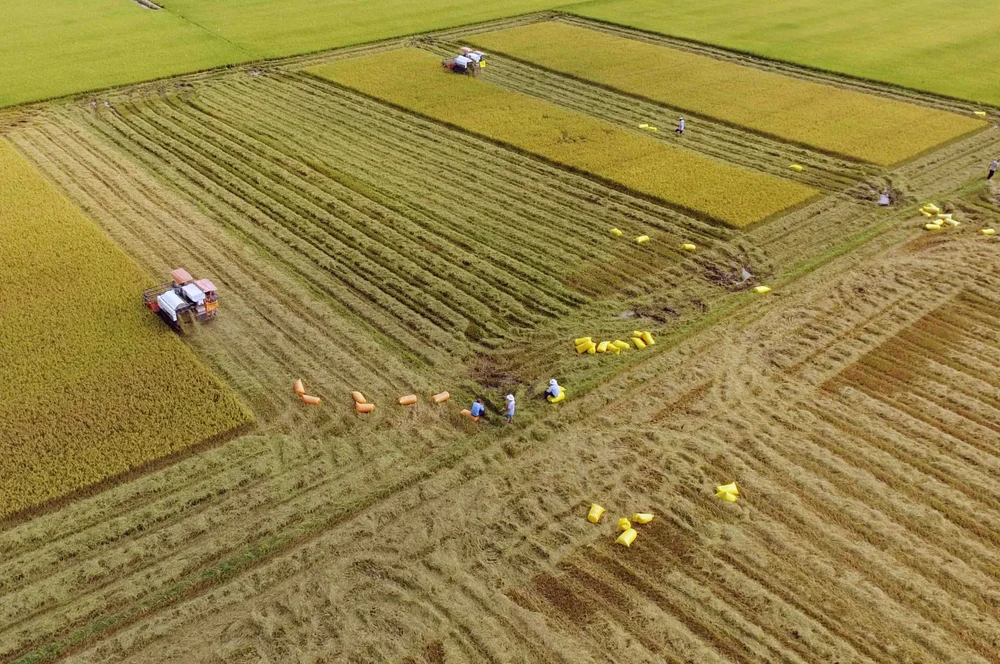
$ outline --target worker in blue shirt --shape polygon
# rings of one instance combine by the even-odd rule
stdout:
[[[507,410],[506,412],[507,424],[512,424],[513,419],[516,407],[515,398],[511,393],[506,396],[507,404]]]
[[[472,405],[471,410],[471,414],[473,418],[478,418],[485,414],[485,408],[483,402],[481,398],[477,398],[475,402]]]

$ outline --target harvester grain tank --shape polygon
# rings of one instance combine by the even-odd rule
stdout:
[[[185,323],[193,321],[207,321],[214,318],[218,309],[218,296],[216,286],[208,279],[195,280],[184,268],[178,268],[171,272],[172,280],[144,291],[143,298],[145,306],[158,315],[176,331],[181,332]]]

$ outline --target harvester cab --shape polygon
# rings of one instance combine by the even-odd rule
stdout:
[[[172,280],[156,287],[145,290],[143,296],[144,305],[158,315],[174,329],[179,332],[183,331],[183,324],[194,321],[206,321],[214,318],[218,308],[218,298],[216,286],[208,279],[194,280],[186,270],[179,268],[171,272]]]

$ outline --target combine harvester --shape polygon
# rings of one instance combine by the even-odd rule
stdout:
[[[143,291],[143,300],[146,307],[158,315],[178,333],[183,333],[183,326],[187,323],[212,320],[216,315],[218,307],[217,291],[213,282],[207,279],[194,280],[186,270],[179,268],[171,271],[172,281]]]

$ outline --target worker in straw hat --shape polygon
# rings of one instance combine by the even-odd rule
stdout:
[[[506,397],[507,404],[506,417],[507,424],[512,424],[516,407],[515,398],[513,394],[507,394]]]
[[[679,135],[683,135],[685,128],[685,121],[683,117],[679,117],[677,129],[676,127],[675,132]]]
[[[994,159],[990,165],[989,168],[987,179],[988,180],[992,179],[995,175],[998,169],[1000,169],[1000,159]]]

